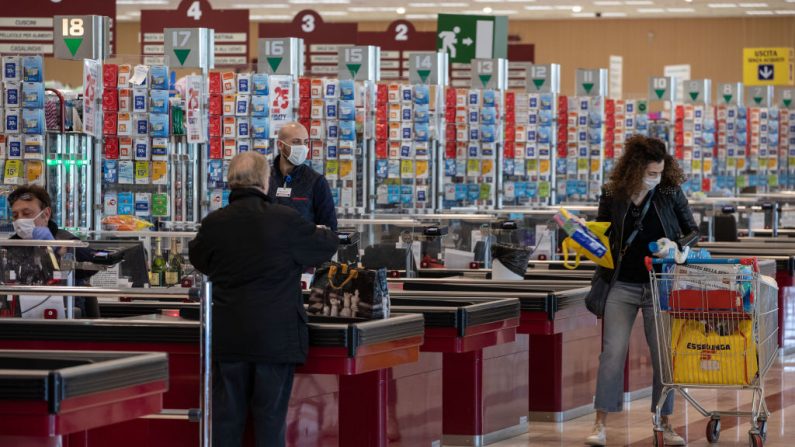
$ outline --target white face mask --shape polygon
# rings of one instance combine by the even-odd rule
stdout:
[[[647,190],[651,190],[655,188],[656,186],[660,184],[661,180],[661,177],[643,177],[643,182]]]
[[[283,142],[281,143],[289,147],[290,147],[290,154],[287,158],[289,162],[295,166],[298,166],[304,163],[307,158],[308,152],[308,147],[305,145],[288,145]]]
[[[13,225],[16,235],[23,239],[32,239],[34,229],[36,228],[35,220],[41,216],[44,210],[42,210],[39,214],[32,218],[28,218],[24,219],[20,218],[13,221]]]

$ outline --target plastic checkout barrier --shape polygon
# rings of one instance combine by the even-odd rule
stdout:
[[[528,411],[530,420],[567,420],[593,411],[592,400],[598,367],[598,353],[601,349],[601,327],[595,317],[584,307],[584,299],[589,289],[590,281],[583,280],[549,281],[524,281],[520,282],[477,280],[465,278],[448,279],[407,279],[402,282],[405,291],[443,291],[447,293],[501,295],[519,298],[521,312],[519,329],[517,343],[529,343],[528,376]]]
[[[0,445],[22,447],[55,447],[74,445],[86,445],[88,430],[132,420],[146,415],[160,412],[163,407],[163,396],[168,388],[168,359],[164,353],[111,353],[72,351],[0,350]]]
[[[400,364],[416,362],[423,335],[423,319],[421,315],[406,314],[383,320],[368,322],[326,322],[309,318],[310,351],[308,360],[296,377],[288,419],[288,443],[293,446],[304,445],[344,446],[361,445],[385,446],[388,442],[384,428],[387,424],[386,401],[386,369]],[[75,349],[95,351],[152,351],[168,353],[170,386],[164,397],[164,406],[177,412],[156,415],[89,431],[86,445],[142,446],[191,446],[199,443],[199,431],[196,424],[188,421],[187,409],[196,408],[199,400],[199,322],[180,318],[177,312],[170,315],[133,316],[119,319],[108,318],[95,320],[46,320],[0,319],[0,349],[47,349],[60,350]],[[100,311],[113,315],[103,304]],[[164,304],[169,307],[180,305]]]

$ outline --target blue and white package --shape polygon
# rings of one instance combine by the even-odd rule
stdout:
[[[238,118],[237,123],[237,136],[239,137],[248,138],[250,135],[250,121],[246,118]]]
[[[6,133],[19,133],[20,127],[20,115],[19,110],[15,109],[6,109],[5,120],[5,127]]]
[[[330,140],[335,140],[339,138],[339,125],[338,121],[327,121],[326,128],[326,138]]]
[[[324,98],[328,100],[329,99],[334,99],[338,98],[339,94],[339,81],[335,79],[325,79],[324,82]]]
[[[594,128],[601,128],[602,122],[602,117],[600,113],[596,111],[593,111],[588,114],[589,127]]]
[[[353,158],[353,152],[354,142],[350,141],[340,141],[337,147],[338,154],[338,158],[351,159]]]
[[[549,93],[544,93],[540,95],[540,108],[543,110],[547,111],[551,111],[554,104],[554,102],[553,95]]]
[[[340,140],[351,141],[356,141],[355,122],[350,120],[344,121],[339,121],[339,136]]]
[[[527,123],[531,125],[535,125],[538,124],[539,118],[539,114],[535,111],[530,111],[528,114],[528,118]]]
[[[21,71],[21,60],[19,56],[2,56],[3,74],[2,78],[7,81],[18,81],[22,78]]]
[[[481,94],[479,90],[469,90],[467,96],[467,101],[466,105],[469,106],[481,106],[480,102]]]
[[[330,100],[325,103],[325,119],[337,119],[338,115],[338,105],[337,101]]]
[[[251,73],[237,73],[237,92],[246,94],[251,92]]]
[[[251,116],[251,136],[256,139],[265,139],[269,137],[269,120],[267,117],[257,116]]]
[[[479,141],[480,139],[480,129],[477,127],[471,127],[469,130],[469,140],[472,141]]]
[[[22,109],[22,119],[23,133],[30,135],[40,135],[44,134],[46,129],[45,114],[43,109]]]
[[[480,119],[480,113],[478,108],[473,107],[468,110],[467,116],[467,120],[469,124],[478,124]]]
[[[39,82],[24,82],[22,85],[22,107],[34,109],[43,109],[44,105],[44,97],[45,95],[44,84]]]
[[[553,119],[553,115],[551,110],[541,110],[538,114],[538,121],[540,125],[550,125]]]
[[[168,90],[152,90],[150,93],[150,112],[155,113],[168,114],[169,98],[169,94]]]
[[[134,194],[135,202],[135,215],[141,217],[147,217],[150,215],[151,193],[139,192]]]
[[[169,137],[169,114],[153,113],[149,113],[150,128],[150,132],[152,137]]]
[[[167,161],[168,143],[168,138],[152,138],[151,147],[151,156],[153,160],[158,161]]]
[[[405,140],[409,140],[412,139],[412,127],[411,123],[407,123],[403,122],[402,124],[401,122],[401,130],[400,134],[401,138]]]
[[[337,159],[339,150],[338,146],[335,144],[330,142],[326,142],[325,148],[326,152],[326,159]]]
[[[414,142],[414,150],[415,156],[419,159],[428,159],[429,155],[429,146],[427,142]]]
[[[133,117],[133,131],[135,136],[148,136],[149,130],[149,120],[147,114],[134,114]]]
[[[143,113],[148,111],[148,91],[144,88],[134,88],[132,91],[133,99],[132,97],[133,113]]]
[[[376,178],[382,179],[386,179],[388,176],[388,160],[380,159],[375,161],[375,168]]]
[[[246,138],[238,138],[237,141],[237,153],[249,152],[251,149],[251,140],[250,140]]]
[[[355,120],[355,105],[354,101],[350,100],[344,100],[339,102],[338,114],[340,120],[353,121]]]
[[[412,106],[411,104],[403,103],[400,108],[400,120],[406,122],[406,121],[410,121],[412,120],[413,112]]]
[[[5,81],[4,84],[4,101],[6,108],[18,108],[20,105],[20,84],[15,81]]]
[[[22,77],[24,82],[32,82],[41,83],[44,81],[43,76],[43,59],[41,55],[34,55],[30,56],[23,56],[21,61],[22,67]]]
[[[483,107],[496,107],[496,101],[497,95],[495,90],[488,89],[483,91]]]
[[[462,200],[466,200],[467,194],[467,189],[468,189],[466,184],[456,184],[455,187],[455,200],[462,201]]]
[[[456,160],[454,159],[445,159],[445,176],[451,177],[455,177],[457,174],[457,169]]]
[[[135,160],[149,160],[150,154],[150,142],[148,137],[144,136],[142,137],[135,138],[133,146],[133,154]]]
[[[8,153],[7,155],[9,159],[22,159],[23,147],[22,141],[20,137],[16,135],[7,135],[7,141]]]
[[[494,125],[496,121],[496,109],[493,107],[484,107],[481,111],[480,115],[481,123],[487,125]]]
[[[247,94],[237,94],[235,98],[235,115],[238,116],[244,117],[248,115],[250,106],[251,99],[251,95]]]
[[[496,140],[496,130],[494,125],[481,125],[480,140],[483,143],[494,143]]]
[[[648,116],[644,114],[642,115],[637,115],[636,120],[635,126],[637,130],[644,130],[648,129]]]
[[[255,95],[263,95],[267,96],[269,94],[268,79],[268,75],[264,73],[254,73],[251,78],[252,88],[252,93]]]
[[[222,187],[224,182],[223,175],[223,160],[210,160],[208,166],[208,178],[209,186],[214,187]]]
[[[429,86],[425,85],[415,85],[413,93],[413,101],[415,105],[428,105],[429,101],[430,91]]]
[[[353,101],[355,98],[355,84],[353,80],[340,80],[339,84],[340,90],[340,99],[346,101]]]
[[[412,157],[412,146],[410,142],[405,142],[405,141],[400,144],[400,157],[403,158],[408,158]]]
[[[542,126],[537,129],[537,140],[539,144],[549,144],[551,140],[552,130],[550,126]]]
[[[477,183],[469,183],[467,186],[467,199],[471,201],[477,201],[480,197],[480,185]]]
[[[592,144],[600,144],[602,139],[601,133],[601,129],[595,129],[591,128],[590,130],[589,128],[589,143]]]
[[[269,114],[269,101],[268,96],[255,94],[251,96],[251,115],[259,117],[267,117]]]
[[[134,196],[132,192],[119,192],[118,195],[117,210],[119,215],[133,215],[135,207],[134,202]]]
[[[493,143],[487,143],[485,142],[481,144],[481,156],[485,158],[494,158],[495,154],[495,144]]]
[[[114,184],[118,182],[118,167],[117,160],[103,160],[102,168],[103,176],[103,182],[107,184]]]
[[[149,70],[150,80],[150,88],[153,90],[169,90],[169,84],[168,67],[161,65],[152,65]]]

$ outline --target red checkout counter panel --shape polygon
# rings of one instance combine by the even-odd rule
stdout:
[[[288,445],[386,445],[382,428],[386,425],[385,400],[371,398],[385,393],[385,384],[380,379],[384,370],[405,363],[417,362],[423,338],[424,324],[422,315],[399,315],[389,319],[367,322],[316,322],[310,317],[310,346],[309,359],[296,377],[288,418]],[[163,397],[163,409],[184,410],[198,408],[200,385],[199,322],[172,316],[163,316],[162,312],[156,316],[92,320],[40,320],[0,319],[0,349],[28,349],[142,352],[160,352],[168,354],[169,389]],[[185,419],[176,419],[168,415],[150,415],[149,417],[89,430],[77,438],[67,436],[63,445],[98,446],[193,446],[198,444],[198,425]],[[169,303],[158,303],[160,307],[173,308]],[[113,314],[103,305],[104,313]]]

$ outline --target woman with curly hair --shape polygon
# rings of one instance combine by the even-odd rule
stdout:
[[[611,252],[616,260],[616,269],[599,268],[596,274],[610,285],[603,316],[603,349],[600,358],[595,400],[596,418],[592,434],[586,440],[586,444],[594,446],[606,446],[605,424],[607,413],[623,411],[624,368],[630,336],[638,311],[642,311],[646,340],[652,355],[653,377],[652,413],[654,413],[662,390],[653,306],[649,275],[644,262],[644,257],[663,254],[649,252],[649,243],[656,241],[670,246],[673,240],[680,248],[698,241],[698,227],[688,206],[688,201],[680,186],[685,181],[683,172],[675,160],[667,153],[664,143],[658,139],[635,135],[626,142],[624,155],[619,159],[603,189],[599,204],[597,221],[610,222],[609,236]],[[661,411],[665,445],[685,445],[685,440],[674,431],[668,420],[673,408],[673,393],[667,396]]]

